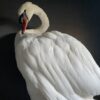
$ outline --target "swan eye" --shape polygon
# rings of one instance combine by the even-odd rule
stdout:
[[[20,25],[21,23],[22,25],[23,19],[24,18],[28,20],[27,13],[26,15],[26,11],[25,9],[21,15],[20,15],[18,20]]]

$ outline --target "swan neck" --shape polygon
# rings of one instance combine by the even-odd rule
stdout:
[[[41,26],[35,29],[28,29],[24,32],[26,33],[35,34],[42,34],[47,31],[47,30],[49,26],[49,20],[46,14],[40,7],[36,6],[37,7],[33,7],[34,13],[32,13],[36,15],[40,18],[41,22]],[[35,9],[34,10],[34,8],[35,8]]]

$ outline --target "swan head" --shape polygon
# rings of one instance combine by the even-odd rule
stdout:
[[[35,10],[31,11],[33,8],[33,4],[30,2],[24,2],[26,3],[22,4],[18,11],[19,21],[20,25],[21,23],[22,32],[24,32],[26,30],[28,22],[29,22],[33,15],[33,11]]]
[[[34,11],[33,6],[34,4],[31,2],[24,2],[26,3],[22,4],[18,11],[18,16],[20,16],[24,13],[26,13],[26,14],[28,18],[28,22],[30,20],[33,15]]]
[[[21,24],[21,26],[22,32],[23,34],[26,29],[29,22],[34,14],[38,16],[40,18],[41,22],[42,23],[40,27],[37,28],[39,29],[35,29],[27,30],[27,33],[42,33],[46,31],[48,29],[49,25],[49,20],[46,14],[43,10],[43,9],[36,5],[31,2],[24,2],[26,3],[22,4],[18,11],[19,21]]]

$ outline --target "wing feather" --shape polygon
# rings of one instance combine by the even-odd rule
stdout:
[[[63,34],[57,31],[51,31],[53,32],[48,32],[40,36],[33,38],[35,37],[30,36],[26,38],[22,39],[22,42],[18,43],[18,46],[16,46],[16,57],[18,66],[25,80],[27,80],[28,77],[33,83],[32,84],[39,89],[40,89],[40,91],[44,93],[45,98],[49,98],[46,100],[82,100],[81,96],[82,97],[87,97],[93,95],[99,94],[100,92],[100,70],[98,66],[94,60],[92,56],[85,46],[79,41],[72,37],[66,34]],[[31,96],[33,95],[30,92]]]

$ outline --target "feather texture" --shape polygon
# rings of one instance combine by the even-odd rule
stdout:
[[[50,31],[52,32],[47,32],[43,34],[38,36],[29,34],[22,34],[24,35],[19,34],[18,33],[15,39],[15,49],[16,57],[18,68],[22,74],[26,82],[27,88],[27,89],[32,100],[93,100],[91,99],[85,99],[92,96],[100,94],[100,70],[98,66],[94,60],[92,56],[85,46],[79,41],[71,36],[67,34],[64,34],[60,32],[56,31]]]

